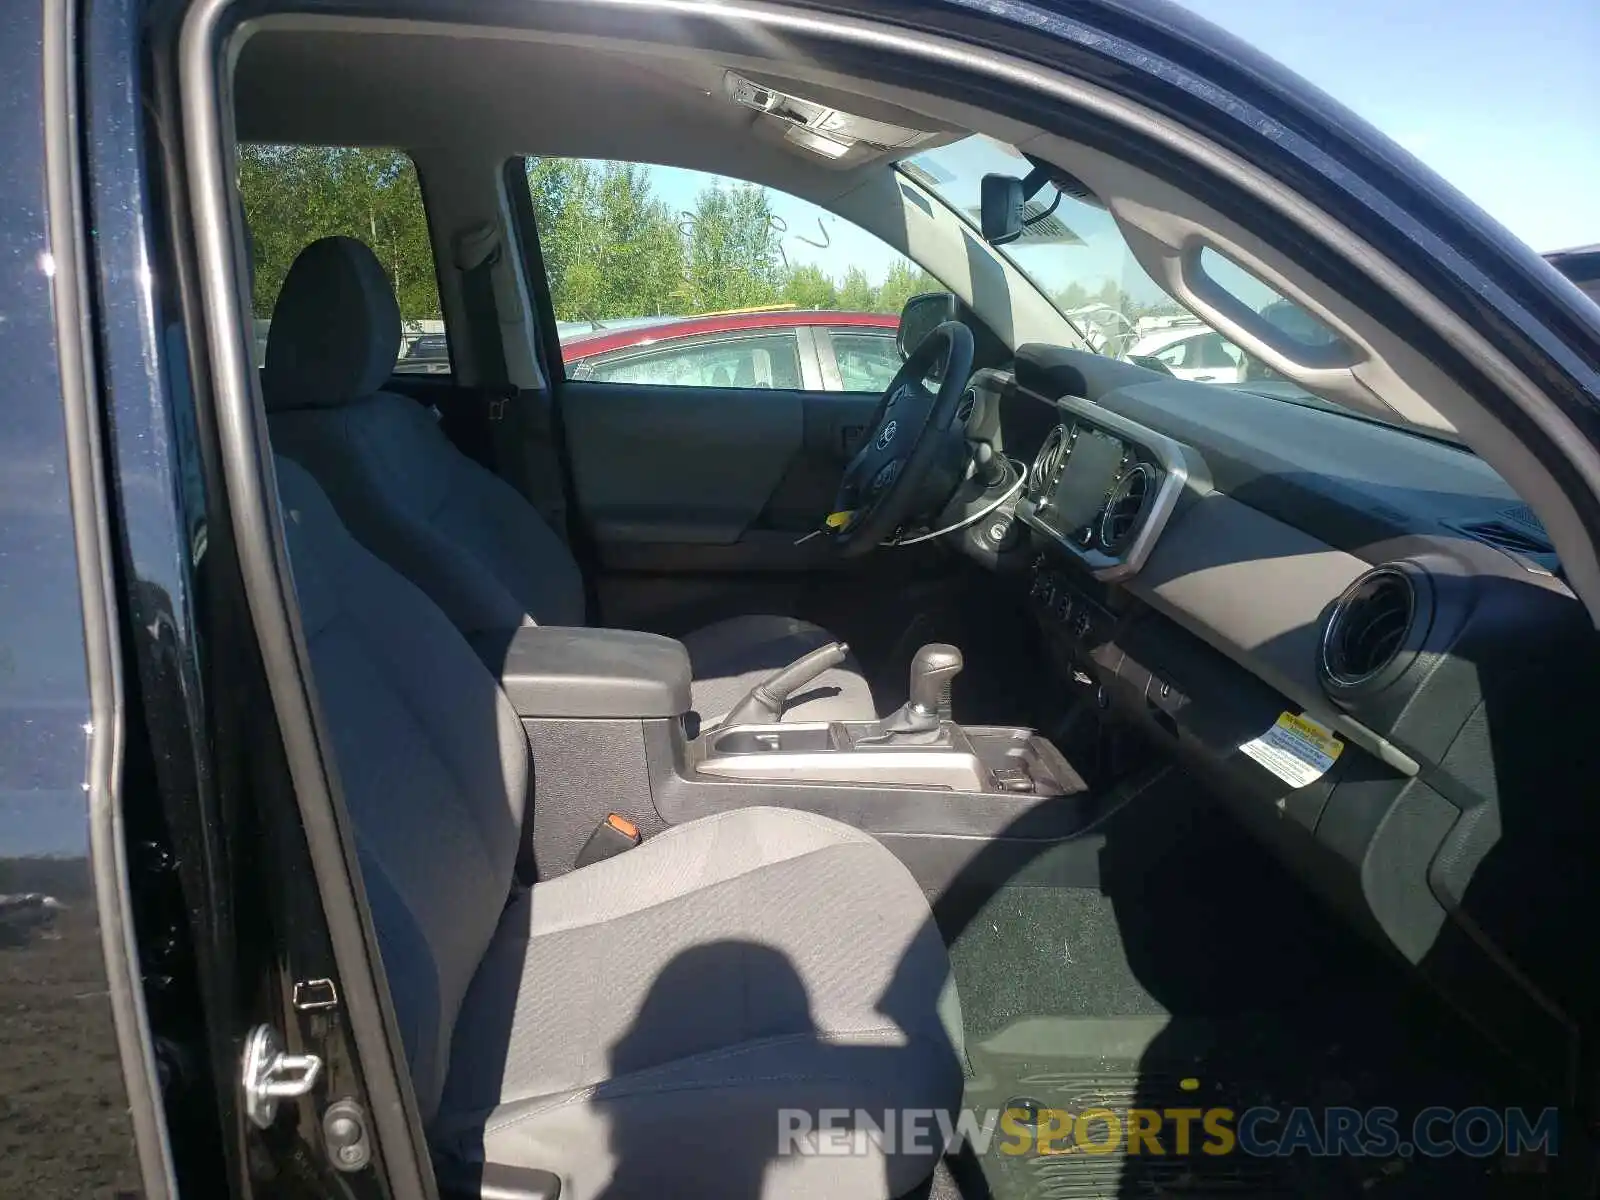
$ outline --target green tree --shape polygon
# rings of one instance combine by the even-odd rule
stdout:
[[[724,184],[701,191],[691,212],[675,213],[654,192],[648,166],[545,157],[529,160],[526,174],[557,319],[571,321],[692,313],[787,303],[794,307],[899,312],[908,296],[940,288],[933,278],[903,259],[892,267],[880,287],[855,265],[838,281],[814,264],[786,266],[769,194],[758,185]],[[247,145],[240,152],[240,186],[253,235],[256,268],[253,299],[258,315],[269,316],[285,276],[303,246],[332,233],[359,238],[373,249],[395,289],[404,320],[436,319],[441,315],[433,255],[415,170],[408,156],[389,150]]]
[[[1052,294],[1052,298],[1058,308],[1065,312],[1069,312],[1082,307],[1090,302],[1090,293],[1084,285],[1076,281],[1072,281]]]
[[[609,163],[599,166],[577,160],[543,159],[529,164],[529,187],[557,319],[562,320],[599,320],[618,317],[662,315],[681,311],[684,298],[683,245],[669,208],[652,194],[647,168],[635,164]]]
[[[946,290],[934,277],[908,260],[900,258],[891,266],[882,284],[877,290],[877,311],[897,314],[902,311],[907,301],[915,295]]]
[[[576,319],[572,314],[571,289],[578,281],[569,278],[584,252],[581,243],[583,225],[594,200],[596,168],[581,160],[558,158],[528,159],[527,176],[540,248],[558,319]]]
[[[705,188],[697,197],[695,209],[687,218],[687,294],[695,311],[707,312],[779,303],[783,274],[779,235],[765,189],[750,185]]]
[[[869,312],[878,311],[878,289],[874,287],[862,269],[857,266],[850,266],[839,288],[839,307],[846,311]]]
[[[790,269],[783,283],[782,294],[783,301],[800,309],[837,309],[839,305],[836,283],[815,264],[801,264]]]
[[[358,238],[370,247],[391,279],[404,320],[436,319],[441,315],[435,266],[415,166],[404,152],[385,150],[247,144],[240,147],[239,184],[252,241],[254,262],[253,305],[257,316],[269,316],[291,264],[304,246],[322,237],[340,235]]]
[[[1126,300],[1125,292],[1114,279],[1104,278],[1100,287],[1093,297],[1093,301],[1121,311]]]

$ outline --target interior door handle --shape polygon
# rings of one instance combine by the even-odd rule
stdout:
[[[866,431],[866,426],[862,424],[846,424],[839,427],[839,450],[847,456],[853,452]]]

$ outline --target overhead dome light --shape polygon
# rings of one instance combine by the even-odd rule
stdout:
[[[785,132],[786,140],[814,153],[830,159],[838,159],[847,153],[857,143],[853,141],[845,142],[797,125],[791,125]]]
[[[733,102],[790,124],[789,140],[825,157],[838,158],[858,143],[865,143],[879,150],[908,148],[929,140],[932,133],[861,116],[771,88],[732,71],[726,71],[724,78],[725,93]],[[810,136],[796,136],[796,131]]]

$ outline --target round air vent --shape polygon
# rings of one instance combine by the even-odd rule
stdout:
[[[1108,553],[1115,553],[1122,548],[1136,530],[1148,504],[1155,491],[1155,470],[1147,464],[1137,463],[1123,472],[1112,488],[1100,521],[1099,538],[1102,548]]]
[[[1049,435],[1035,459],[1029,480],[1029,490],[1039,496],[1047,495],[1054,486],[1057,476],[1066,456],[1066,431],[1058,425]]]
[[[1395,665],[1417,621],[1418,593],[1410,575],[1396,566],[1383,566],[1363,574],[1348,587],[1333,606],[1323,632],[1321,666],[1325,681],[1339,688],[1354,688],[1379,682],[1378,677]]]

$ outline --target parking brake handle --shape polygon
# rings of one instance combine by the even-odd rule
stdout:
[[[784,703],[788,697],[827,670],[843,663],[849,655],[848,646],[842,642],[833,642],[816,649],[775,673],[750,691],[729,713],[720,724],[724,729],[739,725],[776,723],[780,720]]]

